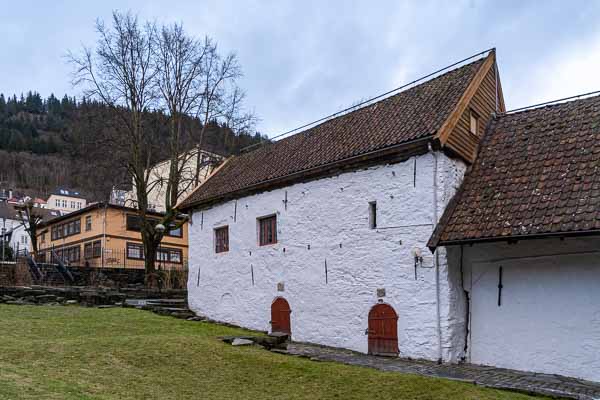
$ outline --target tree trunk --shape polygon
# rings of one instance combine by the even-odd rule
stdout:
[[[158,287],[159,283],[159,278],[156,269],[156,256],[158,245],[151,237],[143,238],[144,248],[144,256],[145,278],[145,284],[147,288],[154,288]]]
[[[31,251],[33,255],[34,260],[37,260],[38,250],[37,236],[37,232],[34,230],[30,236],[31,244]]]

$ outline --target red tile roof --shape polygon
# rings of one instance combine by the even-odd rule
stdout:
[[[254,186],[268,181],[272,182],[293,174],[346,160],[352,157],[358,156],[416,140],[434,136],[456,106],[461,96],[483,63],[483,58],[372,104],[327,121],[294,135],[271,144],[264,145],[253,151],[230,159],[215,173],[180,204],[179,209],[186,209],[200,204],[218,201],[225,196],[232,197]]]
[[[510,239],[559,234],[580,234],[592,231],[600,231],[600,96],[588,98],[500,116],[492,120],[481,143],[479,154],[455,197],[447,208],[442,219],[430,241],[430,247],[452,243]]]

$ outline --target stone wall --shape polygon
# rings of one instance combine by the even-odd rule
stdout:
[[[76,266],[69,266],[68,268],[76,282],[68,283],[54,265],[48,264],[40,264],[39,267],[44,277],[43,281],[37,283],[48,286],[64,286],[68,285],[81,286],[92,286],[113,287],[117,288],[126,287],[144,287],[145,272],[143,269],[115,268],[103,268]],[[10,286],[13,285],[28,285],[34,282],[29,273],[29,268],[24,259],[20,259],[17,264],[4,264],[0,263],[0,285]],[[164,277],[166,281],[163,287],[182,289],[186,288],[187,274],[186,270],[170,270],[164,273],[169,275]]]
[[[470,324],[467,360],[473,363],[545,373],[553,373],[592,380],[600,382],[600,289],[600,239],[592,237],[552,238],[520,241],[513,244],[503,242],[463,246],[464,285],[470,296]],[[460,271],[460,247],[452,246],[447,249],[452,255],[452,268]]]
[[[10,263],[6,263],[0,262],[0,285],[9,285],[13,283],[14,282],[15,268],[15,264]]]
[[[87,306],[93,306],[121,304],[125,299],[185,299],[187,296],[187,291],[183,290],[152,290],[129,288],[113,289],[109,288],[87,287],[59,287],[37,286],[0,286],[0,303],[17,304],[55,304],[76,303]]]
[[[439,253],[440,306],[442,338],[438,333],[435,262],[426,245],[434,226],[461,180],[465,169],[464,164],[440,154],[429,153],[397,164],[383,165],[261,193],[194,212],[190,229],[190,268],[188,284],[190,308],[200,314],[219,320],[258,330],[270,330],[270,304],[280,295],[290,303],[292,339],[367,352],[368,342],[366,332],[369,310],[380,301],[390,304],[398,315],[399,356],[437,360],[442,342],[442,359],[456,362],[462,355],[462,346],[456,346],[456,330],[460,334],[464,319],[454,311],[460,307],[462,293],[456,294],[455,278],[449,276],[444,250]],[[276,214],[278,243],[274,245],[258,246],[257,218]],[[229,226],[229,252],[215,254],[214,229]],[[377,201],[377,229],[369,228],[369,202]],[[413,251],[419,248],[424,258],[415,268]]]

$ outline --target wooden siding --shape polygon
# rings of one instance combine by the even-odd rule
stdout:
[[[456,125],[448,137],[446,145],[468,161],[473,162],[475,158],[478,144],[493,114],[496,110],[496,86],[495,69],[493,66],[488,71],[484,79],[466,107]],[[478,130],[477,135],[473,135],[470,130],[470,116],[472,110],[478,117]],[[503,111],[503,102],[498,101],[499,111]]]
[[[496,101],[498,105],[498,112],[505,112],[499,79],[496,75],[495,53],[493,50],[489,55],[452,113],[446,121],[436,136],[441,146],[470,163],[474,162],[477,152],[477,147],[487,125],[496,109]],[[478,131],[476,136],[470,132],[470,117],[472,111],[478,116]],[[495,98],[498,91],[498,99]]]

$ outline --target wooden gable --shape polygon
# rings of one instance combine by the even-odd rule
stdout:
[[[496,64],[495,51],[492,50],[467,88],[453,111],[437,133],[436,137],[441,147],[459,156],[471,164],[475,159],[479,142],[487,125],[494,114],[506,111]],[[477,122],[476,134],[472,133],[471,120],[472,115],[476,118]]]

